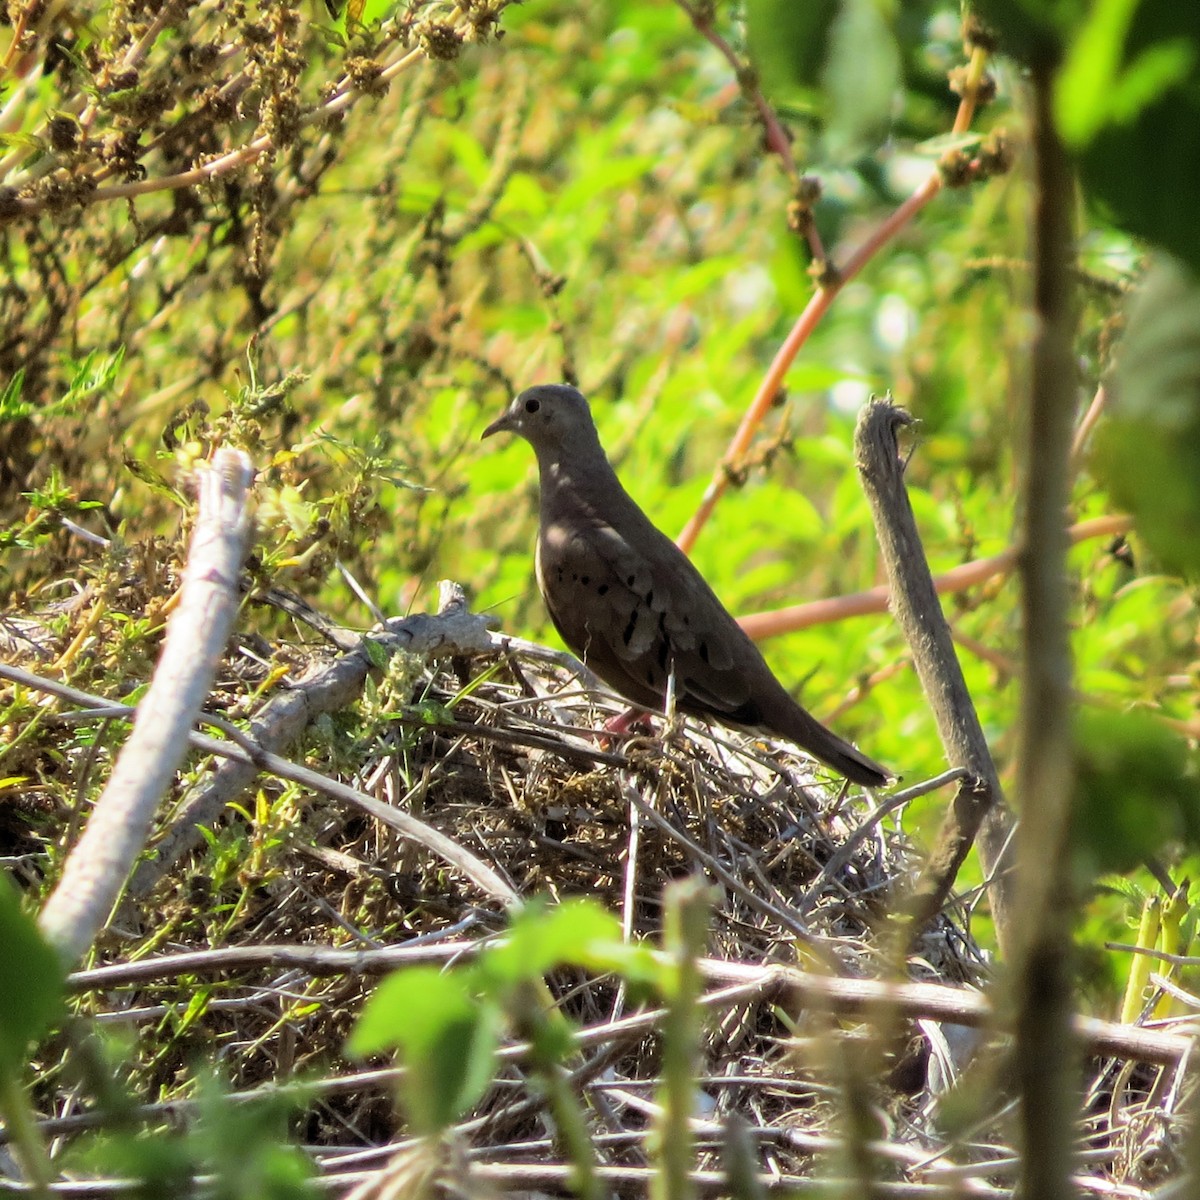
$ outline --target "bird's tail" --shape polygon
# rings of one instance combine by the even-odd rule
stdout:
[[[894,774],[862,753],[852,745],[821,724],[807,712],[797,707],[799,719],[795,721],[797,728],[781,731],[802,748],[852,782],[867,787],[880,787],[895,778]]]

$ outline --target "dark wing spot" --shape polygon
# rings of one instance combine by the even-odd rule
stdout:
[[[630,574],[627,578],[627,586],[631,588],[635,585],[636,575]]]
[[[580,582],[584,587],[589,586],[590,582],[590,576],[585,575],[580,578]]]
[[[647,594],[645,598],[645,603],[648,609],[653,607],[653,598],[654,594],[652,588]]]
[[[625,645],[629,647],[638,619],[638,609],[634,608],[631,612],[628,623],[623,632],[623,640]]]
[[[698,649],[701,657],[705,664],[709,664],[710,661],[708,648],[706,640],[701,640]]]
[[[670,642],[666,630],[666,613],[660,614],[659,625],[658,660],[663,673],[667,670],[670,653]]]
[[[606,594],[609,590],[609,585],[606,583],[600,585],[597,590],[598,594],[602,596]]]

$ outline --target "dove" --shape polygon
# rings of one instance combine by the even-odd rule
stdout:
[[[686,555],[655,526],[622,486],[602,447],[586,397],[571,385],[547,384],[526,388],[483,433],[483,439],[505,431],[525,438],[536,454],[540,482],[539,527],[535,558],[536,580],[552,621],[568,647],[623,698],[642,708],[662,711],[672,672],[678,710],[729,726],[772,734],[790,741],[855,784],[878,788],[894,775],[821,724],[790,696],[755,646]]]

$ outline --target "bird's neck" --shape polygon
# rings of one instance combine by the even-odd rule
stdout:
[[[593,510],[606,510],[631,502],[603,452],[597,448],[595,455],[548,459],[539,463],[541,502],[542,507],[558,508],[560,497],[569,497],[571,505]]]

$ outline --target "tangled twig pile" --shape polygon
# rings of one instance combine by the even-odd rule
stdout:
[[[376,974],[407,963],[467,960],[506,929],[506,907],[535,896],[591,895],[622,916],[628,936],[657,943],[665,885],[693,874],[717,884],[707,948],[696,1182],[707,1192],[725,1188],[727,1152],[743,1142],[764,1183],[845,1176],[847,1153],[859,1147],[885,1194],[933,1194],[953,1185],[992,1195],[1008,1173],[1002,1100],[992,1097],[970,1142],[942,1132],[939,1096],[955,1078],[982,1016],[974,992],[877,982],[902,973],[880,931],[915,863],[891,804],[875,807],[824,782],[789,747],[687,723],[596,739],[620,702],[594,691],[562,655],[484,633],[481,621],[452,605],[444,615],[394,623],[390,662],[360,644],[332,658],[296,644],[275,647],[274,661],[293,663],[290,685],[253,662],[262,640],[243,637],[218,676],[219,706],[271,734],[263,715],[357,662],[359,701],[310,716],[298,744],[309,769],[293,779],[259,775],[250,795],[222,796],[225,815],[189,850],[179,834],[224,767],[197,760],[176,809],[162,820],[155,849],[97,946],[99,965],[71,977],[80,1017],[130,1037],[126,1076],[151,1126],[191,1110],[197,1050],[217,1059],[237,1098],[274,1096],[305,1079],[293,1127],[335,1195],[365,1181],[433,1170],[446,1186],[556,1189],[571,1175],[517,1039],[501,1053],[492,1085],[440,1159],[419,1139],[406,1139],[392,1097],[398,1071],[347,1062],[342,1046]],[[661,1067],[658,1013],[633,1009],[619,980],[563,969],[547,980],[556,1005],[581,1029],[568,1079],[585,1097],[603,1180],[616,1191],[641,1192],[655,1166],[646,1145]],[[906,974],[962,987],[982,979],[981,955],[963,926],[944,913],[927,928]],[[106,1122],[105,1112],[80,1105],[58,1064],[69,1058],[70,1036],[51,1045],[38,1084],[47,1133],[67,1135]],[[1133,1160],[1116,1135],[1105,1141],[1104,1163]],[[421,829],[431,829],[461,849],[468,871]],[[1095,1087],[1120,1108],[1102,1065]],[[379,814],[407,814],[409,836]],[[869,1122],[853,1126],[845,1114],[861,1107]],[[1124,1118],[1103,1123],[1114,1136],[1128,1127]]]

